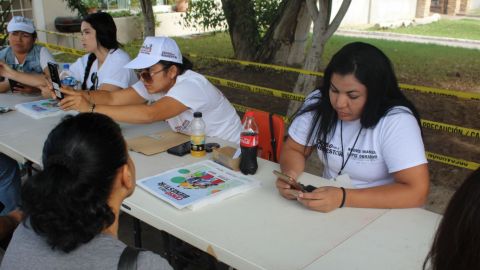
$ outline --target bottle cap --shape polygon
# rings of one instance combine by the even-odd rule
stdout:
[[[65,63],[64,65],[63,63],[63,69],[69,69],[69,64]]]
[[[254,112],[252,111],[248,111],[245,113],[245,117],[254,117]]]
[[[202,117],[202,112],[194,112],[194,117],[197,118]]]

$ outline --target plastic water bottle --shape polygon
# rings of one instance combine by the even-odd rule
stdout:
[[[241,134],[240,138],[241,154],[240,169],[242,173],[246,175],[251,174],[255,174],[258,168],[257,159],[258,137],[258,127],[254,119],[254,112],[246,112],[246,117]]]
[[[205,127],[206,127],[205,123],[202,118],[202,113],[200,112],[195,112],[193,121],[191,123],[191,155],[195,157],[200,157],[205,156],[206,152],[205,145]]]
[[[71,87],[75,89],[77,84],[77,81],[69,69],[69,64],[64,64],[63,66],[63,70],[61,71],[59,75],[62,86],[67,86]]]

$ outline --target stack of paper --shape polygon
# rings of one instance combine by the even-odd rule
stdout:
[[[15,107],[15,109],[33,118],[37,119],[64,114],[65,112],[61,110],[58,106],[58,101],[51,99],[42,100],[24,103],[18,104]]]
[[[224,199],[260,186],[260,181],[240,174],[209,160],[205,160],[187,166],[170,170],[160,174],[137,181],[137,184],[148,192],[180,209],[187,207],[191,209],[197,209],[206,205],[220,201]]]

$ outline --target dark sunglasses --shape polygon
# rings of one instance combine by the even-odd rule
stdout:
[[[151,72],[147,69],[142,69],[144,70],[137,71],[138,76],[145,82],[147,83],[151,83],[153,81],[153,77],[154,75],[166,70],[168,70],[169,67],[164,67],[163,69],[153,72]]]

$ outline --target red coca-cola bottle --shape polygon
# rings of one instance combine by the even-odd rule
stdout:
[[[251,174],[255,174],[258,168],[257,159],[258,135],[258,127],[255,121],[253,116],[253,112],[247,112],[245,115],[245,120],[241,134],[240,138],[241,154],[240,169],[242,173],[246,175]]]

